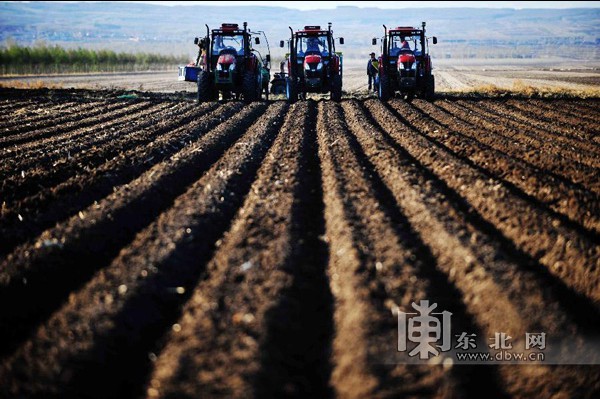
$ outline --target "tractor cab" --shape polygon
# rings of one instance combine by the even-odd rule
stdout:
[[[421,40],[421,30],[417,30],[413,28],[404,28],[398,27],[398,28],[390,30],[388,44],[390,56],[395,57],[399,56],[401,52],[404,53],[413,53],[414,55],[422,53]]]
[[[214,72],[215,84],[219,87],[225,87],[235,85],[234,80],[241,78],[241,74],[236,73],[236,69],[240,69],[239,65],[243,63],[245,54],[250,53],[250,35],[246,29],[239,29],[238,24],[223,23],[219,29],[213,29],[211,33],[210,63],[211,68]],[[252,53],[250,57],[255,57]]]
[[[323,73],[329,63],[331,54],[335,52],[334,44],[331,41],[331,36],[329,36],[327,31],[322,31],[319,26],[307,26],[304,30],[297,33],[295,46],[298,60],[297,66],[302,65],[302,69],[304,70],[305,82],[308,86],[315,87],[322,84],[323,77]]]
[[[306,26],[304,30],[297,32],[296,37],[295,47],[297,51],[297,56],[300,58],[309,55],[317,55],[327,57],[333,52],[335,51],[334,45],[331,41],[331,37],[327,31],[321,30],[319,26]]]

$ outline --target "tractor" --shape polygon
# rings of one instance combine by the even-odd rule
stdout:
[[[286,95],[288,102],[295,103],[299,98],[305,100],[307,93],[330,93],[331,100],[340,101],[342,93],[342,73],[343,69],[342,54],[335,52],[335,42],[330,22],[327,30],[322,30],[320,26],[305,26],[304,29],[294,32],[290,26],[291,38],[289,42],[289,53],[287,57],[288,73],[285,81],[286,85]],[[284,48],[285,40],[280,41],[280,47]],[[339,43],[344,45],[344,39],[339,37]]]
[[[426,99],[433,99],[435,90],[435,79],[432,73],[432,65],[429,53],[429,39],[425,35],[426,22],[422,22],[422,29],[411,27],[399,27],[389,30],[383,25],[385,34],[382,40],[382,53],[379,59],[379,75],[378,96],[380,100],[386,101],[398,92],[409,101],[416,96]],[[432,43],[437,44],[437,38],[432,36]],[[377,38],[373,38],[372,44],[377,45]]]
[[[195,38],[194,42],[200,49],[196,62],[197,66],[197,85],[198,89],[197,98],[198,102],[204,102],[218,99],[219,91],[224,100],[232,98],[242,99],[246,102],[260,100],[263,92],[268,100],[269,92],[268,87],[270,76],[270,53],[266,54],[264,59],[258,51],[252,48],[252,35],[264,34],[264,32],[251,32],[247,27],[247,23],[243,22],[243,29],[239,28],[238,24],[223,23],[220,28],[211,30],[206,24],[207,33],[205,38]],[[254,36],[254,44],[260,44],[260,37]],[[265,35],[265,40],[268,48],[268,42]]]

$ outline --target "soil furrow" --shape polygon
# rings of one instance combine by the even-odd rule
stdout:
[[[597,118],[600,117],[600,112],[597,112],[597,105],[591,108],[585,107],[585,101],[580,101],[579,103],[571,101],[560,101],[556,100],[552,102],[543,101],[536,99],[530,101],[531,105],[550,114],[552,118],[556,117],[560,120],[564,121],[569,125],[578,125],[583,121],[592,133],[596,132]],[[584,110],[582,112],[582,106]]]
[[[29,107],[39,107],[47,104],[47,101],[41,101],[33,99],[28,99],[19,101],[9,100],[4,100],[7,102],[0,102],[0,124],[4,121],[8,121],[11,125],[14,120],[14,114],[18,112],[20,113],[27,112],[22,110]],[[1,138],[5,131],[0,131],[0,136]]]
[[[78,128],[90,126],[96,123],[101,123],[126,114],[132,110],[137,110],[142,109],[150,103],[146,101],[137,101],[131,105],[126,103],[127,107],[123,108],[123,104],[115,103],[87,111],[86,110],[83,118],[79,115],[72,115],[56,120],[52,120],[43,125],[31,127],[29,126],[14,130],[11,129],[11,136],[5,137],[0,139],[0,147],[5,153],[11,147],[19,145],[26,145],[33,142],[33,145],[40,145],[36,140],[41,140],[49,138],[52,140],[57,136],[61,138],[65,137],[69,133]],[[60,126],[61,130],[57,132],[56,126]]]
[[[89,279],[94,272],[103,267],[117,254],[121,247],[130,241],[138,231],[147,225],[159,214],[172,204],[173,200],[185,191],[189,185],[200,177],[243,132],[266,107],[262,104],[253,104],[206,134],[200,129],[196,130],[196,135],[201,137],[167,160],[158,164],[133,181],[115,189],[114,193],[53,228],[45,231],[36,239],[18,247],[0,264],[0,303],[15,303],[14,307],[0,309],[0,339],[5,343],[4,350],[13,349],[13,344],[26,337],[26,333],[65,299],[70,291]],[[87,259],[83,265],[81,259]]]
[[[80,132],[74,133],[70,131],[51,136],[41,140],[7,148],[4,152],[4,159],[9,160],[14,163],[14,158],[32,164],[32,160],[45,157],[52,159],[65,154],[77,154],[78,151],[77,146],[87,142],[92,143],[96,140],[101,143],[112,137],[117,136],[117,131],[120,123],[127,123],[132,124],[137,122],[135,115],[143,115],[152,114],[163,110],[169,108],[169,103],[162,103],[148,104],[144,107],[135,109],[131,112],[118,116],[114,119],[106,123],[101,122],[97,125],[83,126],[88,128]],[[52,127],[58,131],[64,126],[59,124]],[[94,129],[99,127],[97,137]],[[176,105],[175,102],[170,105]]]
[[[37,99],[28,98],[28,99],[17,100],[11,99],[0,100],[0,110],[4,112],[10,112],[11,110],[21,108],[29,105],[33,103],[39,104],[41,102]]]
[[[412,155],[446,181],[448,185],[462,196],[487,220],[494,225],[522,251],[541,263],[553,274],[564,280],[566,284],[574,290],[587,296],[596,306],[600,308],[600,248],[589,237],[565,225],[556,217],[515,194],[513,190],[494,176],[482,171],[479,167],[425,133],[433,129],[423,117],[412,112],[412,108],[396,101],[395,106],[405,112],[404,117],[394,111],[394,116],[409,129],[404,129],[405,135],[394,135],[403,147],[410,148]],[[382,104],[368,100],[364,103],[371,112],[383,108]]]
[[[133,115],[131,119],[117,124],[105,134],[95,134],[91,132],[87,137],[64,145],[53,153],[47,155],[39,154],[32,154],[29,158],[30,164],[18,162],[14,167],[15,171],[21,171],[21,173],[4,179],[0,192],[9,207],[30,196],[52,187],[72,177],[85,175],[98,166],[115,157],[125,149],[129,147],[140,147],[152,141],[158,133],[155,128],[158,123],[164,120],[190,122],[191,114],[179,114],[180,108],[165,106],[151,109],[152,115],[144,117]],[[52,168],[35,168],[37,162],[51,163]],[[191,106],[188,110],[194,110]]]
[[[168,93],[115,90],[53,89],[0,89],[0,304],[0,397],[53,399],[72,398],[314,397],[325,398],[582,398],[600,398],[600,354],[595,349],[600,341],[600,110],[598,99],[439,94],[433,103],[422,100],[381,102],[371,94],[337,103],[326,100],[253,102],[228,101],[197,104],[193,92],[175,92],[161,84]],[[546,348],[530,350],[526,334],[544,332]],[[434,305],[433,320],[444,323],[438,331],[421,306]],[[504,333],[510,347],[498,350],[491,345]],[[474,337],[468,350],[456,345]],[[435,355],[420,360],[419,348]]]
[[[119,138],[121,129],[134,129],[139,124],[144,124],[144,120],[139,118],[149,112],[159,112],[167,108],[166,104],[156,103],[158,104],[145,104],[129,108],[121,114],[105,123],[101,121],[97,123],[82,124],[81,129],[59,137],[52,137],[47,140],[32,143],[32,148],[22,145],[23,151],[13,151],[10,157],[6,157],[0,172],[0,176],[11,176],[40,172],[35,168],[41,161],[55,168],[70,162],[74,156],[85,154],[85,149],[93,148],[96,143],[101,144],[106,142],[115,137]]]
[[[559,156],[564,152],[577,161],[593,168],[598,166],[598,154],[590,153],[587,150],[589,139],[584,139],[572,134],[568,136],[557,134],[554,129],[548,129],[536,122],[535,119],[529,119],[525,117],[521,117],[507,109],[505,102],[500,105],[489,101],[489,103],[458,101],[456,105],[479,115],[485,119],[495,121],[501,126],[507,125],[523,134],[533,137],[538,137],[552,149]]]
[[[581,117],[591,121],[597,121],[600,116],[600,101],[597,99],[593,100],[566,101],[561,101],[559,108],[565,108],[569,110],[575,117]]]
[[[315,136],[305,127],[314,114],[314,105],[309,102],[292,106],[280,134],[266,158],[244,204],[208,266],[208,277],[197,286],[180,322],[181,331],[171,333],[171,339],[159,357],[148,391],[150,397],[188,397],[199,393],[204,397],[307,397],[328,397],[328,346],[330,331],[330,295],[324,273],[325,244],[318,240],[323,228],[322,214],[319,210],[319,170],[316,161]],[[235,357],[236,363],[228,362]]]
[[[93,169],[87,168],[53,187],[40,190],[36,194],[14,203],[4,205],[0,214],[0,236],[4,242],[0,250],[0,255],[6,254],[17,245],[40,234],[46,229],[58,222],[72,215],[113,192],[114,187],[130,182],[148,169],[177,152],[195,138],[194,132],[200,127],[206,132],[216,126],[224,119],[232,116],[239,111],[240,105],[224,107],[216,110],[216,105],[212,104],[193,110],[192,114],[165,119],[154,124],[152,129],[146,133],[154,138],[144,146],[127,144],[122,148],[117,147],[109,149],[117,152],[116,156]],[[106,154],[100,154],[96,161],[105,160]],[[47,178],[44,183],[50,186],[51,180]]]
[[[430,104],[419,101],[414,103],[422,116],[430,121],[431,128],[425,133],[447,146],[457,153],[469,159],[483,169],[515,187],[553,213],[563,221],[575,228],[584,227],[583,233],[599,234],[600,230],[600,202],[597,195],[579,187],[570,180],[550,172],[542,166],[550,160],[548,156],[542,159],[531,153],[531,158],[538,158],[539,162],[534,159],[524,160],[519,156],[514,157],[514,151],[505,152],[508,147],[516,148],[516,145],[507,141],[503,141],[484,130],[473,131],[473,127],[455,122],[452,116],[440,112]],[[598,180],[597,186],[600,191],[600,181],[593,175],[578,176],[578,181],[589,181]]]
[[[577,151],[566,145],[557,145],[554,140],[545,138],[537,132],[531,132],[531,127],[517,124],[513,126],[501,118],[484,111],[476,112],[450,101],[437,101],[436,105],[443,112],[457,119],[457,123],[470,125],[466,132],[476,139],[480,138],[479,129],[483,128],[490,134],[481,137],[488,144],[503,152],[507,152],[518,158],[542,168],[549,168],[553,174],[557,174],[575,182],[584,181],[589,177],[593,178],[599,173],[596,169],[580,162],[581,151]]]
[[[575,318],[570,307],[565,307],[565,292],[558,281],[554,281],[523,265],[529,256],[511,247],[511,243],[489,228],[480,229],[487,223],[443,182],[421,165],[417,157],[432,150],[414,149],[419,145],[407,127],[398,126],[395,116],[379,104],[367,101],[366,107],[371,115],[384,130],[383,138],[376,134],[377,128],[370,124],[365,114],[361,115],[356,106],[346,114],[352,126],[355,122],[361,124],[363,130],[357,136],[376,168],[392,192],[400,207],[437,260],[438,266],[461,292],[469,313],[473,315],[485,336],[478,338],[478,343],[487,349],[487,338],[499,331],[509,332],[515,347],[523,347],[525,332],[540,329],[547,332],[560,347],[555,355],[576,354],[589,357],[584,334],[596,329],[585,314]],[[583,386],[591,386],[595,378],[594,370],[589,368],[581,372],[577,368],[540,366],[515,368],[510,366],[498,366],[498,372],[507,393],[514,397],[546,397],[549,393],[559,392],[563,395],[572,396]],[[599,314],[592,307],[592,314]],[[481,397],[481,393],[472,397]]]
[[[371,162],[372,158],[365,155],[355,137],[347,133],[349,125],[352,133],[359,136],[378,134],[372,130],[365,132],[352,113],[342,113],[337,106],[328,103],[318,126],[326,193],[332,193],[326,204],[326,214],[332,258],[330,273],[333,291],[336,297],[336,335],[334,343],[334,358],[336,362],[333,382],[340,397],[398,397],[408,395],[423,397],[444,397],[450,392],[461,398],[470,394],[464,373],[447,365],[406,365],[410,357],[397,355],[397,311],[412,312],[411,303],[429,299],[454,312],[457,331],[463,328],[475,329],[458,300],[457,292],[436,269],[435,260],[399,209],[393,195],[382,181]],[[500,390],[487,370],[469,369],[501,396]],[[348,344],[353,341],[353,352],[347,351]],[[343,103],[345,111],[353,108]],[[354,314],[358,308],[365,314]],[[356,330],[362,332],[357,338]],[[379,151],[375,145],[373,151]]]
[[[25,126],[37,128],[40,126],[45,126],[52,121],[58,121],[65,116],[70,115],[75,115],[83,111],[89,111],[100,107],[104,108],[107,104],[106,101],[98,101],[87,103],[83,103],[79,101],[69,101],[71,102],[45,103],[40,104],[32,103],[28,104],[14,111],[9,113],[4,118],[0,118],[0,130],[2,133],[0,136],[5,137],[12,134],[18,134],[18,126]]]
[[[592,121],[588,121],[582,118],[566,118],[559,107],[549,111],[539,108],[536,104],[528,103],[524,103],[521,101],[509,100],[504,104],[508,110],[528,118],[538,124],[541,122],[550,129],[567,137],[571,137],[576,136],[585,142],[597,134],[596,127],[596,123]],[[595,148],[596,152],[600,149]]]
[[[511,110],[505,103],[499,104],[492,102],[481,102],[473,103],[460,100],[459,104],[471,110],[475,111],[479,110],[485,113],[495,115],[503,121],[502,124],[509,124],[518,129],[535,132],[550,140],[556,145],[564,146],[572,151],[578,149],[585,154],[585,158],[581,158],[581,162],[596,163],[590,166],[597,166],[597,159],[598,151],[593,148],[590,154],[589,139],[578,136],[576,130],[571,130],[571,134],[566,134],[560,133],[560,129],[538,120],[534,119],[522,112]]]
[[[28,395],[51,392],[57,397],[142,397],[155,354],[160,352],[161,338],[179,318],[181,305],[188,301],[197,281],[204,273],[204,263],[208,261],[216,242],[228,227],[236,212],[242,204],[257,171],[281,127],[286,106],[281,102],[270,107],[205,174],[176,199],[173,205],[146,228],[138,233],[133,241],[105,268],[80,290],[38,330],[30,344],[26,344],[10,358],[0,372],[6,379],[26,378],[36,382],[24,387],[16,382],[4,390],[14,395]],[[61,366],[61,371],[36,362],[37,358],[50,359]],[[69,334],[77,336],[78,346],[68,346]],[[47,349],[66,344],[65,349],[59,353]],[[246,130],[241,123],[238,128]]]

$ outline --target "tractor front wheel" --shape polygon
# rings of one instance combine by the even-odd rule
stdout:
[[[435,95],[435,79],[434,75],[430,75],[427,80],[426,82],[425,97],[427,100],[433,100]]]
[[[340,75],[336,75],[332,78],[331,99],[331,100],[336,102],[340,102],[342,97],[342,79]]]
[[[257,86],[258,80],[254,73],[249,71],[244,74],[242,92],[243,100],[248,103],[257,100]]]
[[[379,99],[382,101],[388,101],[390,97],[391,93],[390,92],[390,81],[388,76],[386,75],[382,75],[379,80],[378,95]]]
[[[291,78],[287,78],[286,81],[286,96],[288,103],[292,104],[296,102],[298,99],[298,94],[296,84]]]
[[[204,71],[200,71],[198,75],[197,81],[197,85],[198,89],[197,98],[198,102],[207,102],[213,100],[212,86],[210,80],[211,76],[208,72]]]

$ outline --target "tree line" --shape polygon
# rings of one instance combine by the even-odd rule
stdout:
[[[22,46],[12,43],[8,43],[0,48],[0,74],[31,74],[54,73],[103,72],[158,70],[172,69],[178,64],[187,62],[187,57],[146,53],[133,53],[117,52],[110,50],[92,50],[83,48],[67,49],[57,45],[51,46],[42,44],[30,47]]]

